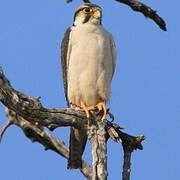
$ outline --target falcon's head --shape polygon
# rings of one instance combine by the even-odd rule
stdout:
[[[98,6],[94,4],[89,3],[85,3],[85,4],[80,5],[77,9],[74,16],[74,25],[78,25],[88,23],[96,25],[100,25],[101,24],[102,12],[101,7]]]

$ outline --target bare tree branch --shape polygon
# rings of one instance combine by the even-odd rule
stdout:
[[[148,6],[138,1],[132,0],[115,0],[118,2],[125,4],[129,6],[135,11],[142,13],[144,16],[149,18],[153,20],[162,30],[167,31],[166,26],[166,24],[164,20],[158,15],[156,10],[154,10]]]
[[[106,180],[107,178],[108,173],[107,172],[107,153],[106,134],[106,122],[100,120],[102,116],[96,116],[95,119],[94,117],[88,127],[88,133],[87,131],[88,137],[92,145],[92,153],[93,165],[93,169],[92,180]]]
[[[144,135],[136,136],[138,137],[132,136],[130,135],[121,131],[122,128],[118,125],[114,123],[112,123],[108,121],[107,123],[108,125],[108,129],[112,131],[109,135],[114,134],[111,138],[112,140],[114,136],[117,137],[117,135],[116,134],[117,132],[119,138],[122,144],[124,153],[123,171],[122,172],[122,180],[130,180],[130,173],[131,159],[131,155],[133,151],[138,149],[141,150],[143,149],[143,147],[141,143],[145,140],[146,137]],[[116,141],[119,139],[115,138],[115,142]],[[112,128],[112,129],[110,128],[111,126]],[[114,132],[114,131],[116,132],[115,134]]]
[[[57,153],[63,157],[67,159],[68,159],[69,155],[69,150],[66,146],[64,142],[61,140],[57,139],[44,130],[44,128],[38,124],[34,124],[26,120],[20,116],[18,115],[13,111],[6,108],[6,113],[8,118],[8,122],[9,122],[12,124],[16,125],[20,128],[21,128],[27,138],[28,138],[33,142],[38,142],[43,145],[45,150],[51,150]],[[91,167],[83,160],[82,164],[82,168],[80,170],[84,176],[88,179],[91,179],[92,173]]]
[[[77,128],[87,130],[88,137],[92,144],[93,169],[84,161],[81,169],[80,170],[87,179],[96,179],[107,180],[107,154],[106,143],[109,137],[116,142],[120,140],[123,146],[124,152],[124,160],[123,177],[130,177],[130,160],[131,154],[134,149],[141,149],[143,148],[141,143],[144,138],[144,136],[135,137],[122,132],[120,126],[107,120],[101,121],[98,120],[102,112],[94,112],[91,117],[90,121],[86,120],[85,113],[80,109],[73,109],[69,108],[65,109],[47,109],[42,106],[38,97],[33,98],[19,92],[15,90],[11,87],[10,83],[3,73],[2,69],[0,67],[0,101],[7,107],[6,112],[8,117],[8,121],[3,128],[0,133],[0,138],[2,138],[3,134],[8,127],[12,124],[14,124],[21,128],[26,136],[28,138],[33,142],[38,142],[44,146],[46,150],[50,149],[54,151],[67,159],[69,155],[69,151],[63,142],[55,138],[44,130],[44,126],[52,130],[58,127],[67,126],[73,126]],[[130,180],[125,178],[122,180]]]
[[[152,19],[162,30],[167,31],[166,24],[164,20],[158,15],[156,10],[154,10],[150,7],[144,4],[139,1],[131,0],[114,0],[120,3],[126,4],[127,5],[134,11],[142,13],[145,17]],[[83,0],[84,3],[90,3],[90,1],[88,0]],[[72,0],[66,0],[67,3],[74,1]]]
[[[131,155],[133,151],[133,150],[140,149],[142,150],[143,148],[141,143],[144,139],[145,141],[145,136],[143,135],[136,137],[134,137],[124,133],[125,134],[121,134],[122,142],[124,153],[124,161],[123,166],[122,179],[125,180],[130,180],[130,174],[131,168],[130,170],[131,162]]]
[[[2,140],[2,138],[5,132],[8,128],[9,127],[13,124],[12,123],[10,120],[8,120],[3,127],[0,132],[0,143]]]
[[[40,102],[39,98],[33,98],[17,91],[12,88],[9,81],[8,80],[4,75],[2,69],[0,69],[0,100],[5,106],[14,111],[19,115],[29,121],[36,121],[33,123],[38,123],[50,129],[51,130],[53,130],[58,127],[67,126],[72,126],[76,127],[80,129],[83,128],[87,128],[87,124],[86,117],[83,111],[70,108],[64,109],[47,109],[42,106]]]

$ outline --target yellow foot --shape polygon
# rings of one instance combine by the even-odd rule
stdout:
[[[106,118],[107,110],[106,106],[104,102],[101,102],[97,104],[97,107],[100,112],[102,109],[104,113],[102,119],[103,120]]]
[[[85,106],[87,105],[83,102],[85,101],[80,100],[80,104],[81,106],[84,110],[86,114],[86,116],[89,120],[90,115],[89,111],[94,110],[95,110],[95,107],[93,106]]]

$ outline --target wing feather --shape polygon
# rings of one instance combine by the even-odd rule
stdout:
[[[112,35],[110,33],[110,43],[111,47],[112,59],[113,68],[112,73],[112,78],[115,71],[116,63],[117,55],[115,43]]]
[[[69,55],[71,50],[70,43],[70,39],[71,27],[69,27],[66,31],[64,35],[64,37],[61,44],[61,63],[62,71],[63,79],[64,87],[64,91],[67,103],[69,106],[68,96],[67,98],[68,88],[67,78],[68,66],[69,56],[67,55]]]

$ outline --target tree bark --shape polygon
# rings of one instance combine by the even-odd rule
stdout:
[[[106,180],[107,178],[108,173],[107,172],[107,151],[106,136],[106,132],[105,123],[99,118],[97,117],[93,119],[89,125],[88,130],[88,138],[90,141],[92,145],[92,158],[93,162],[92,167],[93,172],[92,176],[92,180]]]
[[[129,180],[130,178],[130,174],[131,168],[130,170],[131,160],[131,152],[129,151],[124,151],[124,162],[123,166],[122,179],[125,180]]]

